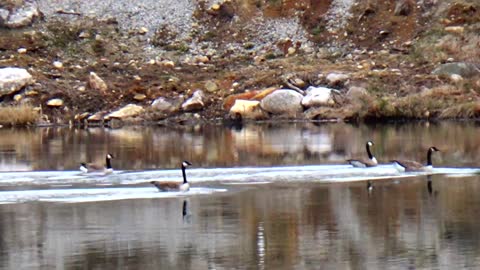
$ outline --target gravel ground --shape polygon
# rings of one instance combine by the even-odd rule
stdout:
[[[87,15],[92,15],[100,17],[116,17],[122,29],[137,29],[141,27],[145,27],[149,29],[151,34],[160,25],[167,25],[175,29],[185,38],[190,32],[194,21],[192,16],[197,4],[196,1],[186,0],[144,0],[130,1],[120,0],[100,1],[96,2],[92,1],[76,0],[38,0],[40,10],[46,15],[47,19],[55,15],[56,11],[60,10],[67,11],[72,11]],[[251,32],[252,42],[259,43],[268,43],[273,44],[282,39],[289,38],[295,41],[300,41],[304,44],[307,43],[307,34],[299,22],[298,18],[289,18],[267,19],[259,16],[250,22],[248,28]],[[214,3],[210,0],[209,4]]]
[[[133,1],[129,0],[88,1],[83,0],[38,0],[38,4],[40,9],[45,15],[47,19],[53,16],[59,10],[72,11],[87,15],[93,15],[101,18],[106,17],[116,17],[122,29],[134,29],[142,27],[146,27],[152,32],[160,25],[167,23],[169,25],[177,29],[179,33],[186,33],[190,32],[192,21],[192,15],[196,7],[195,1],[183,0],[137,0]]]
[[[333,31],[337,31],[335,30],[341,29],[345,26],[352,15],[351,13],[351,9],[355,2],[354,0],[333,0],[330,9],[327,14],[326,17],[328,24],[327,28]]]

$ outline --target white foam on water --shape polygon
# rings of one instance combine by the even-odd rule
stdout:
[[[164,198],[211,194],[217,192],[225,192],[227,189],[201,188],[203,187],[193,188],[186,192],[160,192],[154,187],[130,187],[126,188],[92,188],[70,189],[57,189],[35,190],[9,191],[0,192],[0,204],[13,203],[30,202],[35,201],[72,203],[107,201],[135,199]]]
[[[404,177],[431,174],[445,174],[449,175],[466,174],[474,174],[480,172],[479,168],[435,168],[430,172],[414,172],[400,173],[390,164],[382,164],[376,167],[366,168],[356,168],[349,165],[320,165],[298,166],[266,167],[258,167],[210,168],[206,169],[200,168],[192,168],[187,170],[187,176],[190,183],[219,182],[253,182],[267,182],[282,181],[286,182],[297,181],[308,182],[358,181],[367,179]],[[98,174],[83,174],[76,171],[53,171],[31,172],[14,172],[0,173],[0,185],[4,186],[15,185],[47,185],[70,184],[118,185],[146,183],[152,181],[182,181],[181,171],[179,169],[171,170],[127,171],[117,171],[110,175]]]
[[[208,194],[225,190],[202,188],[202,184],[209,183],[221,183],[225,185],[259,185],[277,182],[316,182],[346,182],[385,179],[396,179],[433,174],[443,174],[449,177],[459,177],[472,176],[478,174],[480,168],[434,168],[429,172],[414,172],[400,173],[390,164],[382,164],[378,166],[369,168],[355,168],[350,165],[320,165],[300,166],[228,168],[192,168],[187,170],[187,177],[194,187],[186,193],[180,192],[161,193],[149,185],[149,181],[182,181],[181,170],[117,171],[112,174],[83,174],[76,171],[56,171],[10,172],[0,173],[0,185],[4,190],[11,186],[15,186],[17,190],[23,186],[42,186],[43,189],[16,191],[6,191],[0,192],[0,203],[12,203],[34,201],[69,202],[86,202],[131,199],[172,197],[200,194]],[[131,185],[148,184],[150,187],[136,187]],[[91,188],[78,188],[78,185],[86,186]]]

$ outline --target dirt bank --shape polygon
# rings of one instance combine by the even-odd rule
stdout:
[[[450,72],[431,74],[435,69],[446,63],[480,63],[480,7],[477,3],[465,1],[424,2],[420,5],[409,1],[385,1],[373,4],[369,1],[222,1],[218,2],[196,1],[143,1],[115,6],[90,5],[84,1],[39,1],[38,6],[43,15],[30,26],[18,29],[0,29],[0,67],[24,67],[35,77],[35,83],[2,98],[3,106],[31,104],[39,114],[38,124],[65,123],[114,124],[216,121],[232,117],[225,102],[230,96],[273,88],[287,88],[302,91],[311,86],[326,86],[336,91],[335,97],[327,104],[303,108],[303,112],[293,115],[279,115],[266,112],[263,117],[267,119],[289,118],[312,119],[361,120],[419,118],[477,118],[480,114],[480,74],[475,72],[466,75]],[[104,117],[128,104],[140,105],[144,110],[121,119]],[[201,104],[189,110],[183,105],[197,89],[203,92]],[[92,71],[107,84],[107,89],[97,89],[89,80]],[[167,109],[150,105],[159,98],[172,106]],[[62,100],[60,107],[47,105],[52,98]],[[328,78],[330,74],[346,75],[334,82]]]

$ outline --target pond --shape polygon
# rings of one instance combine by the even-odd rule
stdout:
[[[136,127],[116,129],[92,128],[86,129],[52,128],[20,129],[0,129],[0,269],[13,269],[270,269],[452,269],[480,267],[480,220],[477,215],[480,209],[479,136],[480,126],[474,122],[416,122],[404,124],[360,125],[324,123],[267,123],[242,126]],[[442,151],[431,156],[435,167],[431,173],[398,173],[389,160],[403,158],[425,162],[427,148],[434,145]],[[181,181],[180,164],[184,159],[194,164],[185,171],[192,186],[191,191],[161,193],[148,182],[155,180]],[[106,153],[112,153],[113,174],[84,174],[78,170],[81,161],[105,162]],[[365,142],[373,140],[372,151],[381,164],[373,168],[353,168],[344,161],[352,157],[365,156]],[[373,184],[373,191],[367,191],[367,180]]]

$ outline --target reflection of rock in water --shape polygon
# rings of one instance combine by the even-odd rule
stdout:
[[[373,190],[373,186],[370,180],[368,180],[367,183],[367,190],[369,195],[371,194]]]

